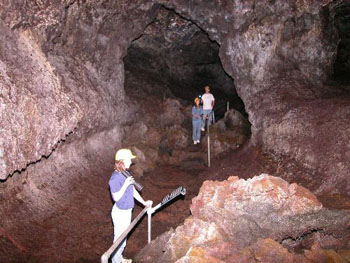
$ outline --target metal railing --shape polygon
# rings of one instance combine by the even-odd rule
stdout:
[[[121,235],[113,244],[101,257],[101,263],[108,263],[108,261],[110,257],[112,254],[124,240],[130,232],[135,226],[142,218],[143,216],[147,211],[150,207],[145,207],[137,217],[133,220],[129,226]]]
[[[152,214],[165,205],[180,195],[184,195],[186,194],[186,190],[184,187],[180,186],[171,193],[165,196],[161,202],[153,208],[150,206],[145,207],[135,218],[128,227],[118,238],[113,244],[101,257],[101,263],[108,263],[109,258],[110,258],[113,253],[119,246],[136,225],[142,218],[147,211],[148,217],[148,243],[152,242],[151,241],[151,220]]]

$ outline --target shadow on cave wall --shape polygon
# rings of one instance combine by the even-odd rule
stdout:
[[[195,97],[202,94],[204,86],[209,85],[216,99],[217,104],[215,108],[217,117],[222,117],[226,108],[225,106],[228,100],[232,107],[247,116],[243,102],[237,94],[233,80],[223,69],[219,56],[219,46],[215,41],[211,41],[206,33],[191,21],[184,18],[173,11],[162,7],[154,21],[148,26],[140,37],[132,42],[124,59],[125,69],[125,88],[127,95],[134,97],[147,96],[147,94],[158,95],[164,97],[173,97],[179,99],[186,104],[191,103]]]
[[[350,84],[350,3],[341,3],[335,7],[334,12],[334,24],[338,32],[340,39],[338,46],[337,55],[334,65],[334,79],[345,84]]]

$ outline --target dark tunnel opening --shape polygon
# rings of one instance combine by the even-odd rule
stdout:
[[[206,32],[200,29],[195,23],[180,16],[174,11],[162,7],[154,21],[146,28],[142,36],[132,42],[124,59],[125,73],[125,89],[128,96],[135,97],[146,96],[151,94],[160,96],[164,98],[170,97],[178,99],[186,104],[192,104],[194,98],[204,93],[204,86],[209,85],[216,100],[216,105],[214,108],[217,119],[222,118],[226,110],[227,101],[231,108],[235,109],[247,116],[243,102],[237,94],[233,79],[224,71],[219,55],[219,45],[214,41],[210,40]]]
[[[336,7],[335,6],[334,13],[334,24],[338,32],[340,40],[338,46],[336,59],[334,63],[334,79],[339,82],[346,84],[350,83],[350,3],[342,3]]]

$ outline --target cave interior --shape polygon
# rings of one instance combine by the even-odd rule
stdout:
[[[110,214],[113,204],[108,185],[114,166],[116,149],[128,148],[137,156],[130,170],[137,181],[143,184],[142,197],[156,204],[180,185],[187,187],[186,197],[175,200],[153,216],[152,242],[147,245],[147,221],[144,217],[129,235],[124,255],[136,262],[150,263],[179,262],[272,262],[350,262],[350,166],[348,161],[350,157],[350,4],[347,0],[307,1],[211,1],[142,0],[132,1],[72,1],[6,1],[0,4],[0,125],[0,192],[2,223],[0,227],[0,262],[73,262],[84,263],[97,261],[113,242],[113,226]],[[208,84],[215,98],[215,123],[201,133],[201,144],[193,145],[191,112],[194,98],[202,94]],[[138,202],[133,212],[134,217],[143,209]]]

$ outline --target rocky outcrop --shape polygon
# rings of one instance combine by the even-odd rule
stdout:
[[[223,119],[221,119],[214,124],[210,126],[210,141],[211,153],[214,157],[229,150],[237,150],[241,146],[249,139],[250,135],[250,124],[248,121],[241,113],[234,109],[230,109],[232,110],[226,112]],[[208,132],[202,140],[202,149],[206,151],[208,144],[208,139],[207,141]]]
[[[326,262],[328,254],[332,253],[341,258],[336,252],[328,249],[343,249],[349,246],[350,238],[350,211],[331,211],[323,208],[321,203],[317,199],[309,190],[296,184],[289,184],[282,179],[263,174],[251,179],[243,180],[233,176],[222,182],[212,181],[206,181],[201,188],[199,195],[193,199],[191,209],[192,215],[180,226],[163,234],[143,249],[137,257],[136,262],[316,262]],[[299,249],[306,249],[303,254],[294,253]]]
[[[27,164],[37,161],[43,156],[48,156],[59,142],[76,127],[76,132],[82,137],[123,125],[133,111],[131,105],[126,105],[123,86],[124,78],[122,59],[129,44],[153,17],[152,9],[148,16],[143,16],[143,23],[130,29],[132,18],[138,12],[144,12],[131,5],[127,6],[134,12],[129,12],[130,19],[123,19],[123,13],[119,12],[111,14],[126,4],[110,2],[97,9],[93,8],[97,2],[81,3],[77,1],[42,4],[38,2],[28,2],[24,4],[20,1],[2,2],[1,14],[2,20],[1,24],[3,49],[1,51],[1,82],[3,94],[1,112],[1,127],[9,127],[6,131],[1,143],[1,178],[5,179],[15,171],[24,169]],[[151,8],[151,2],[143,8]],[[119,34],[121,29],[125,34]]]
[[[49,156],[61,140],[65,140],[66,136],[76,128],[83,115],[81,110],[77,103],[70,98],[56,73],[54,68],[49,62],[31,35],[30,31],[15,33],[5,26],[0,25],[1,34],[0,69],[1,74],[0,119],[1,132],[0,145],[0,179],[4,180],[9,175],[26,167],[29,163],[34,162],[44,156]]]
[[[190,131],[183,126],[186,119],[185,114],[185,107],[178,100],[169,98],[164,100],[158,97],[152,96],[148,93],[145,97],[140,98],[136,98],[135,102],[140,106],[132,124],[125,128],[125,133],[129,134],[123,142],[123,147],[131,147],[134,151],[137,157],[136,164],[130,168],[136,177],[142,176],[144,172],[148,172],[154,168],[156,164],[164,163],[168,163],[169,156],[173,151],[182,150],[188,146],[190,142]],[[149,107],[151,102],[154,107]]]
[[[125,147],[132,147],[138,158],[135,165],[130,168],[135,176],[139,177],[153,169],[156,164],[176,165],[188,168],[197,168],[202,167],[207,164],[207,133],[203,133],[200,145],[189,147],[192,143],[192,113],[191,115],[192,105],[186,106],[178,100],[168,98],[163,101],[146,93],[146,96],[138,97],[134,98],[136,103],[141,106],[138,112],[140,117],[135,118],[134,123],[127,129],[126,134],[130,134],[124,142]],[[212,158],[216,158],[222,153],[232,150],[236,150],[248,140],[250,135],[250,124],[246,118],[236,110],[232,109],[225,114],[224,118],[210,126],[211,148]],[[147,100],[152,100],[156,106],[157,110],[147,107]]]

